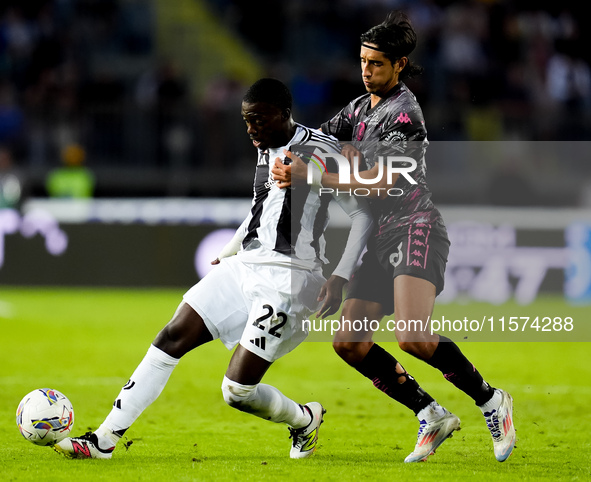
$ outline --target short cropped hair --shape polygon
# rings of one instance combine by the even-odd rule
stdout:
[[[392,11],[381,24],[373,27],[361,35],[361,42],[375,44],[382,53],[392,62],[404,57],[408,57],[415,48],[417,41],[417,35],[407,15],[400,11]],[[414,76],[420,74],[423,70],[422,68],[413,64],[410,59],[400,75],[401,78]]]
[[[276,106],[282,111],[292,108],[292,96],[287,86],[277,79],[269,78],[262,78],[255,82],[247,91],[243,98],[243,102],[250,103],[264,102]]]

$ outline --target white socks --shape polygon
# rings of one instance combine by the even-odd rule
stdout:
[[[117,431],[122,432],[129,428],[146,408],[158,398],[179,360],[168,355],[152,344],[147,353],[136,369],[127,383],[120,392],[109,415],[96,431],[100,448],[107,449],[116,445],[121,436]],[[222,388],[224,399],[229,405],[240,410],[277,423],[284,422],[294,428],[300,428],[309,425],[311,418],[310,414],[299,404],[283,395],[279,390],[272,386],[263,384],[253,385],[243,385],[232,381],[224,377]]]
[[[115,445],[120,436],[112,432],[127,429],[151,403],[155,401],[162,391],[179,360],[170,356],[152,344],[147,353],[136,369],[128,382],[122,389],[114,403],[113,408],[103,423],[95,432],[99,438],[99,446],[104,449]]]
[[[222,390],[225,401],[232,407],[259,417],[268,420],[278,423],[286,423],[294,428],[301,428],[307,426],[311,421],[311,417],[308,411],[304,409],[301,405],[283,395],[279,390],[272,386],[261,383],[257,385],[243,385],[224,377],[222,385]]]
[[[417,415],[419,421],[425,420],[428,423],[434,422],[444,416],[446,412],[445,409],[436,402],[431,402],[428,406],[421,410]],[[499,407],[502,399],[501,391],[499,389],[495,389],[492,397],[486,404],[479,406],[479,407],[483,414]]]
[[[492,398],[487,402],[483,405],[479,406],[483,414],[489,412],[489,413],[494,409],[498,409],[502,401],[502,397],[501,390],[495,388]]]
[[[424,420],[429,423],[436,421],[442,418],[446,413],[445,409],[436,402],[434,401],[429,404],[429,405],[418,412],[417,417],[420,422]]]

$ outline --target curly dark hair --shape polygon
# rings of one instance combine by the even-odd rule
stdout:
[[[390,61],[394,62],[402,57],[408,57],[415,48],[417,41],[417,35],[407,15],[401,11],[394,11],[389,13],[385,20],[380,24],[373,27],[359,37],[362,43],[369,43],[377,45],[378,49],[383,52]],[[423,68],[414,64],[409,59],[407,64],[400,74],[400,78],[412,77],[422,73]]]

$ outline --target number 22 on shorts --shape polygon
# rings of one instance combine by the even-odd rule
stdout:
[[[263,308],[267,312],[253,321],[253,325],[264,331],[267,328],[262,324],[269,319],[273,319],[274,311],[273,307],[268,304],[264,304]],[[275,325],[268,328],[268,333],[273,336],[280,338],[281,334],[278,330],[283,327],[286,323],[288,318],[286,314],[282,312],[277,312],[276,318],[280,321]]]

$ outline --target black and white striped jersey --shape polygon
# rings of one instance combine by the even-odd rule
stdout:
[[[336,138],[297,123],[294,136],[287,145],[265,151],[260,151],[254,180],[252,205],[249,214],[238,230],[243,233],[242,250],[247,249],[256,240],[267,249],[288,257],[300,266],[312,268],[326,262],[324,233],[329,221],[328,207],[331,200],[335,199],[352,219],[352,227],[344,253],[333,274],[349,279],[361,254],[370,231],[372,222],[370,213],[364,201],[350,196],[333,196],[325,193],[321,194],[317,188],[306,185],[285,189],[278,188],[270,170],[276,158],[285,159],[284,150],[290,150],[307,162],[306,156],[312,154],[340,152],[340,146]],[[328,171],[337,172],[337,166],[335,162],[325,164]]]

